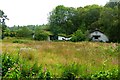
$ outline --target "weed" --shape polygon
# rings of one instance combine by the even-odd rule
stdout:
[[[2,58],[2,76],[6,76],[5,75],[10,67],[11,68],[12,68],[15,62],[15,60],[13,60],[10,56],[5,53],[3,53]]]
[[[11,41],[14,43],[21,43],[19,44],[24,43],[28,43],[28,41],[26,40],[20,40],[19,39]]]
[[[72,64],[67,66],[66,65],[63,71],[62,76],[69,79],[72,78],[74,79],[77,75],[78,77],[80,67],[81,66],[75,63]]]
[[[111,70],[107,71],[109,70],[105,71],[101,71],[95,74],[91,75],[91,79],[95,79],[93,80],[97,79],[102,80],[119,80],[118,77],[118,70],[116,69],[112,69],[114,70]]]

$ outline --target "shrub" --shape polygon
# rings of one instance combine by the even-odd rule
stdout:
[[[32,32],[29,28],[25,27],[21,27],[16,33],[16,37],[32,37]]]
[[[91,75],[91,79],[95,79],[104,80],[119,80],[118,77],[118,70],[116,69],[112,69],[114,70],[106,71],[101,71],[95,74]]]
[[[20,40],[16,39],[18,40],[14,40],[11,42],[16,43],[26,43],[28,42],[24,40]]]
[[[85,40],[85,36],[81,30],[77,30],[72,36],[71,41],[73,42],[84,41]]]
[[[79,71],[79,67],[81,67],[77,64],[74,63],[65,67],[63,72],[62,75],[64,77],[70,80],[70,79],[74,80],[76,77],[77,75],[78,77]]]
[[[15,37],[16,35],[16,31],[11,31],[10,33],[10,37]]]
[[[9,68],[6,74],[5,75],[4,77],[3,75],[3,79],[10,78],[12,78],[14,80],[19,80],[19,79],[21,76],[20,66],[18,64],[14,64],[13,67]]]
[[[26,78],[24,79],[31,78],[38,78],[37,74],[39,73],[39,70],[41,70],[41,67],[38,66],[37,63],[35,63],[32,65],[31,65],[28,63],[25,62],[23,63],[13,65],[13,67],[9,68],[5,75],[4,77],[3,75],[4,80],[6,78],[11,78],[17,80],[19,80],[21,78]]]
[[[4,35],[6,36],[10,36],[10,29],[8,28],[7,27],[4,31]]]
[[[19,58],[16,59],[7,54],[2,54],[2,75],[3,79],[10,78],[14,79],[15,80],[19,80],[19,78],[38,78],[38,73],[41,71],[42,67],[40,66],[38,66],[37,62],[36,62],[32,64],[30,64],[30,62],[23,60]],[[49,73],[47,76],[49,77]],[[21,60],[18,60],[19,59]],[[45,74],[44,75],[45,77]]]
[[[34,39],[37,40],[47,40],[48,36],[49,35],[45,32],[41,30],[37,30],[35,31],[35,35]]]
[[[6,76],[5,75],[10,67],[11,68],[12,68],[15,62],[15,60],[13,60],[10,56],[5,53],[3,53],[2,58],[2,76]]]

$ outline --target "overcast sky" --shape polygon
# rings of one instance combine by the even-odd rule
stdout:
[[[6,23],[8,26],[19,25],[35,25],[39,24],[38,25],[45,24],[48,22],[48,18],[47,20],[49,13],[50,12],[58,5],[63,5],[67,7],[80,7],[80,6],[82,7],[87,5],[96,4],[104,6],[109,0],[0,0],[0,9],[3,10],[10,20],[8,22],[6,19]]]

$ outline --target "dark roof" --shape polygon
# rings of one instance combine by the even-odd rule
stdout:
[[[98,31],[102,33],[104,33],[97,28],[95,30],[91,30],[90,33],[92,33],[96,31]]]

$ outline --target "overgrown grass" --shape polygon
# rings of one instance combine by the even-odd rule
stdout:
[[[17,76],[19,78],[19,77],[28,78],[43,78],[56,77],[73,78],[85,78],[85,76],[88,78],[95,78],[93,79],[99,78],[103,73],[104,77],[108,76],[105,74],[114,74],[113,70],[115,70],[115,76],[117,75],[118,67],[118,60],[119,48],[117,43],[108,43],[90,42],[75,42],[77,43],[69,42],[55,42],[39,41],[35,41],[27,40],[28,43],[13,43],[14,40],[9,41],[9,38],[7,42],[7,40],[3,41],[2,48],[3,52],[2,53],[4,54],[2,55],[7,54],[6,56],[10,56],[12,58],[8,58],[13,60],[14,65],[12,64],[14,66],[9,66],[10,68],[7,67],[7,69],[5,75],[2,76],[5,77],[10,77],[11,75],[11,74],[15,77],[16,75],[13,75],[13,73],[15,73],[14,69],[15,70],[17,70],[20,72]],[[22,65],[22,71],[21,69],[20,65],[21,67]],[[18,61],[19,62],[14,62],[14,61]],[[108,71],[109,73],[105,72]],[[97,77],[94,76],[97,75]]]

